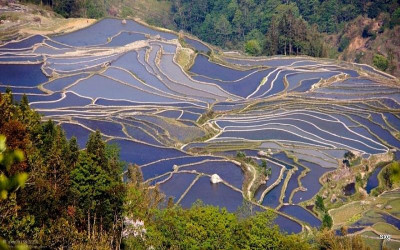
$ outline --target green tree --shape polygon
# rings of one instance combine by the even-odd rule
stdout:
[[[274,17],[271,22],[271,24],[266,35],[266,44],[265,51],[267,55],[274,55],[278,53],[279,45],[279,35],[278,22]]]
[[[219,41],[220,45],[225,45],[229,38],[232,33],[232,27],[230,23],[227,19],[225,15],[220,15],[215,24],[215,30],[217,33],[219,37],[217,41]]]
[[[332,227],[333,223],[332,217],[327,213],[325,213],[323,217],[322,222],[321,228],[323,229],[325,228],[330,229]]]
[[[87,142],[86,147],[86,151],[95,163],[104,168],[108,167],[107,166],[106,152],[105,143],[103,142],[101,134],[99,130],[98,129],[95,133],[91,133]]]
[[[71,189],[74,199],[73,203],[77,209],[78,221],[81,227],[85,227],[88,234],[88,238],[90,238],[97,228],[92,228],[98,225],[99,227],[99,215],[104,211],[101,211],[107,203],[107,191],[111,182],[105,171],[93,161],[93,159],[84,151],[80,153],[78,163],[75,169],[71,173]]]
[[[78,139],[74,136],[70,139],[69,143],[68,148],[69,146],[69,154],[70,152],[68,159],[68,165],[72,167],[73,168],[75,167],[77,162],[78,162],[79,154],[79,146],[77,140]]]
[[[49,120],[38,127],[33,139],[34,143],[33,147],[28,156],[30,175],[30,182],[34,183],[23,190],[21,196],[26,197],[26,211],[35,216],[35,224],[39,227],[46,227],[51,225],[53,220],[66,215],[65,205],[69,199],[70,179],[70,174],[71,170],[67,164],[68,162],[67,156],[69,153],[68,142],[63,131],[53,121]]]
[[[71,173],[71,191],[73,199],[72,203],[76,211],[76,218],[79,228],[87,232],[88,238],[91,238],[98,234],[108,233],[114,243],[119,242],[119,236],[122,224],[122,215],[123,201],[125,198],[125,187],[122,182],[121,176],[124,163],[119,161],[119,149],[114,146],[107,145],[101,140],[101,136],[99,132],[90,134],[85,151],[81,151],[75,168]]]
[[[243,20],[244,22],[243,15],[242,11],[238,8],[237,8],[235,12],[234,17],[232,21],[234,29],[239,36],[240,37],[244,40],[245,36],[244,31],[244,27]]]
[[[391,188],[393,184],[392,184],[390,176],[390,172],[389,168],[386,168],[383,172],[383,178],[385,181],[385,185],[389,188]]]
[[[316,196],[315,204],[316,208],[320,210],[321,211],[325,211],[325,207],[323,198],[319,195]]]
[[[126,189],[127,189],[126,201],[124,204],[124,215],[129,218],[135,220],[139,219],[148,222],[154,211],[160,204],[164,200],[157,186],[152,189],[149,189],[148,185],[144,183],[143,177],[140,168],[136,165],[130,165],[128,168],[127,177],[128,181]]]
[[[261,162],[261,168],[266,169],[267,167],[267,161],[264,159],[262,159]]]

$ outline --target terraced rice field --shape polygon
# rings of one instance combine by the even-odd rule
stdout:
[[[153,186],[158,185],[167,197],[172,196],[175,202],[187,208],[199,198],[206,204],[216,205],[234,211],[246,200],[250,200],[257,209],[274,209],[278,215],[276,222],[287,232],[300,232],[305,226],[320,227],[320,220],[302,207],[302,202],[312,199],[321,187],[320,179],[323,174],[336,169],[345,152],[349,150],[365,158],[400,149],[400,86],[395,78],[367,66],[305,57],[286,58],[282,57],[256,59],[223,55],[213,55],[219,60],[211,60],[205,53],[214,50],[198,40],[186,38],[186,45],[199,51],[190,70],[186,72],[176,61],[176,52],[182,49],[177,34],[152,28],[130,20],[125,25],[116,19],[105,19],[85,29],[53,37],[35,36],[19,41],[12,41],[0,47],[0,91],[11,88],[17,101],[26,93],[31,106],[43,114],[43,119],[53,119],[63,127],[68,137],[76,136],[83,148],[91,131],[100,130],[107,141],[120,145],[122,160],[140,165],[145,181]],[[244,151],[259,164],[264,157],[272,173],[266,183],[255,184],[255,170],[234,160],[237,150]],[[393,215],[381,215],[380,221],[398,226],[398,219]],[[209,182],[211,174],[218,174],[223,181],[215,185]],[[354,227],[366,226],[359,220]],[[260,156],[259,151],[269,152]]]

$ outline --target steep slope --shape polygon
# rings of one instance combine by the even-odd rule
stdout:
[[[359,17],[353,21],[348,23],[341,33],[331,36],[331,43],[339,47],[344,42],[348,44],[339,55],[340,59],[352,62],[362,63],[370,65],[374,65],[374,57],[377,55],[382,55],[386,60],[388,64],[381,66],[381,69],[398,77],[400,76],[400,43],[398,38],[400,37],[400,26],[396,26],[392,29],[384,28],[384,16],[380,16],[379,18],[373,19],[365,17]]]

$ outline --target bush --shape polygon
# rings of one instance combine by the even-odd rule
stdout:
[[[264,169],[268,168],[267,167],[267,161],[264,159],[262,159],[261,162],[261,166],[260,167]]]
[[[316,198],[315,204],[316,208],[322,211],[325,211],[325,208],[323,198],[321,196],[317,195]]]
[[[237,151],[236,157],[239,158],[246,158],[246,154],[242,151]]]
[[[389,65],[387,58],[381,55],[377,54],[375,54],[373,60],[374,67],[375,66],[379,69],[383,71],[385,71],[388,67],[388,63]]]
[[[261,54],[262,50],[260,45],[258,41],[253,39],[246,42],[245,47],[245,52],[249,54],[254,56],[259,55]]]
[[[330,229],[332,226],[333,225],[333,221],[331,217],[327,212],[326,214],[324,214],[321,227],[324,228]]]

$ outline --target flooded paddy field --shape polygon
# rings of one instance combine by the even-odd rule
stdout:
[[[349,150],[365,158],[381,155],[393,151],[398,157],[400,146],[400,86],[396,80],[384,73],[363,65],[339,63],[329,60],[297,57],[247,58],[243,57],[221,56],[216,59],[209,55],[213,48],[198,40],[186,37],[183,44],[179,43],[177,34],[153,28],[131,20],[124,24],[119,19],[104,19],[82,30],[51,37],[34,36],[18,41],[12,41],[0,47],[0,92],[12,91],[17,102],[26,93],[32,107],[42,113],[44,120],[52,119],[62,126],[68,138],[75,136],[80,146],[84,147],[91,132],[99,130],[108,143],[120,145],[122,160],[140,166],[144,179],[152,188],[157,185],[167,198],[172,196],[175,203],[187,208],[199,199],[204,203],[226,208],[234,213],[246,200],[261,209],[274,209],[278,215],[275,221],[285,231],[296,234],[304,229],[304,225],[319,228],[322,222],[305,208],[305,204],[319,192],[323,176],[339,167],[345,153]],[[390,214],[375,214],[369,219],[356,221],[352,227],[354,231],[367,226],[372,217],[379,222],[399,225],[398,215]],[[178,62],[178,51],[192,49],[194,55],[192,65],[187,71]],[[254,167],[262,164],[264,159],[270,172],[266,180],[259,182],[255,181]],[[377,176],[379,172],[375,169],[366,185],[368,193],[378,186]],[[248,163],[236,155],[241,151],[250,159]],[[221,179],[214,184],[210,180],[215,173]]]

